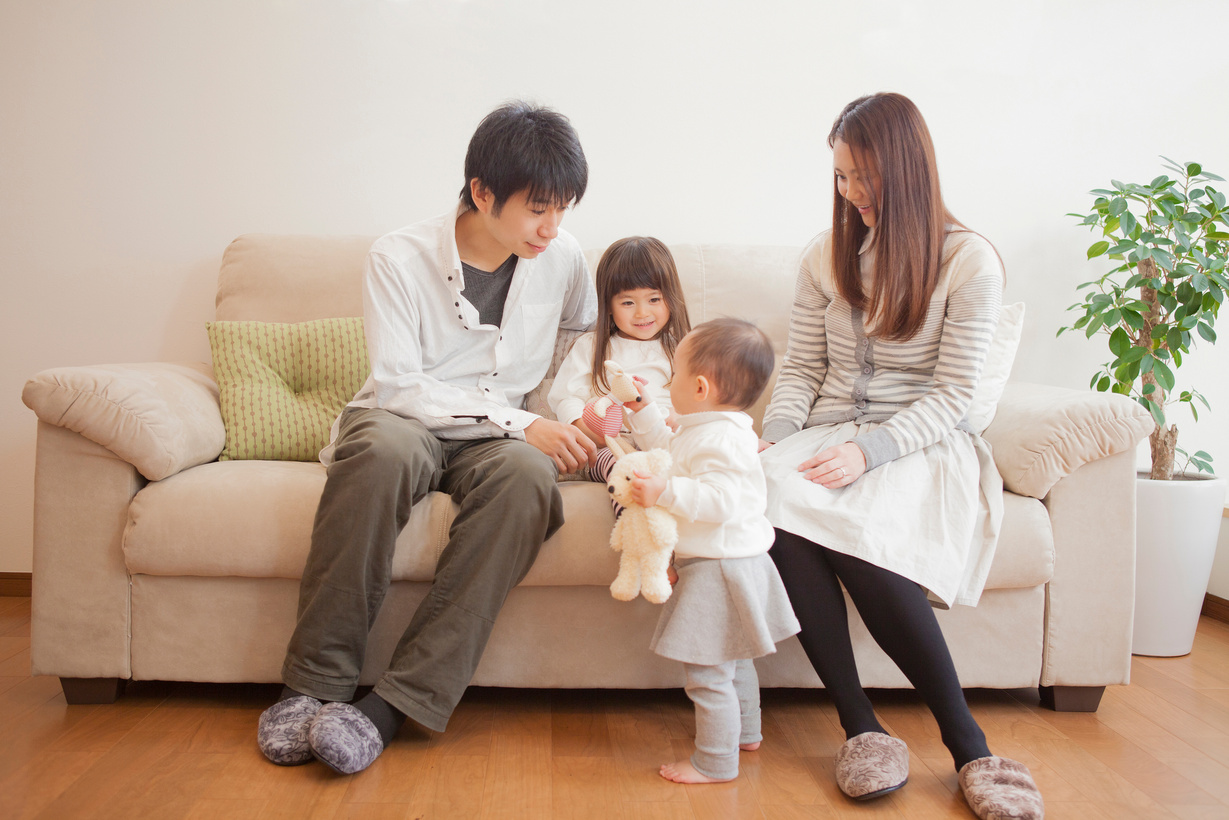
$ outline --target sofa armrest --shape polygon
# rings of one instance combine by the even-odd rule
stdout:
[[[132,497],[147,483],[134,466],[100,445],[69,429],[39,422],[36,448],[31,649],[33,675],[51,674],[71,678],[129,678],[130,586],[121,545]]]
[[[43,371],[27,382],[21,398],[45,423],[71,430],[100,445],[132,465],[148,480],[160,480],[190,467],[217,459],[225,442],[225,431],[219,407],[219,394],[210,365],[199,363],[151,363],[60,368]]]
[[[1006,489],[1015,493],[1040,499],[1045,498],[1058,481],[1091,462],[1133,449],[1155,427],[1150,412],[1126,396],[1027,383],[1009,383],[1000,399],[994,420],[982,435],[991,446]]]
[[[1134,452],[1126,451],[1087,463],[1056,482],[1044,501],[1049,514],[1055,550],[1054,573],[1046,588],[1046,618],[1041,685],[1086,687],[1129,682],[1134,604],[1136,524],[1136,476]]]

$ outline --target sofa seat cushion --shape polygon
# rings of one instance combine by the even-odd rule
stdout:
[[[165,576],[226,576],[300,579],[308,552],[315,511],[325,483],[325,468],[317,462],[237,460],[205,464],[144,487],[132,500],[122,545],[129,573]],[[613,517],[604,485],[585,482],[561,484],[568,524],[546,544],[524,583],[528,585],[608,585],[617,573],[618,557],[607,545]],[[392,570],[393,580],[430,581],[456,510],[448,495],[433,492],[412,514],[397,543]]]
[[[230,461],[205,464],[145,487],[132,499],[123,544],[126,566],[132,575],[275,578],[300,579],[308,552],[315,510],[325,482],[325,468],[317,463],[277,461]],[[548,542],[523,583],[530,586],[609,585],[617,573],[618,557],[607,545],[613,518],[604,485],[588,482],[561,483],[567,524]],[[1040,501],[1007,493],[1005,497],[1004,532],[986,588],[1027,588],[1047,581],[1053,572],[1054,554],[1048,516]],[[430,581],[456,511],[448,495],[433,492],[412,514],[397,543],[392,570],[394,580]]]

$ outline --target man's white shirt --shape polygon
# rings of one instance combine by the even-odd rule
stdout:
[[[455,237],[456,221],[464,205],[442,215],[378,238],[367,257],[363,283],[365,332],[372,373],[348,407],[379,408],[422,423],[438,437],[447,439],[524,438],[524,429],[541,417],[522,409],[525,396],[542,381],[552,359],[558,329],[588,330],[597,318],[596,294],[584,255],[574,237],[562,230],[537,259],[518,259],[504,308],[502,327],[481,324],[477,311],[461,294],[466,285]],[[321,453],[321,461],[330,462],[337,424],[328,447]]]

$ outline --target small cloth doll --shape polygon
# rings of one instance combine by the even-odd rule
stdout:
[[[586,426],[595,433],[605,436],[618,437],[623,429],[623,406],[625,402],[640,401],[642,393],[638,383],[645,382],[627,373],[616,361],[608,360],[604,364],[607,379],[610,389],[606,396],[597,399],[585,406],[582,413],[582,418]]]

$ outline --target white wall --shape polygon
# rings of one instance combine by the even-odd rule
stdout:
[[[588,196],[566,225],[588,246],[633,233],[654,233],[668,242],[804,243],[829,219],[830,158],[823,139],[840,106],[862,93],[896,89],[917,101],[934,131],[949,207],[996,243],[1008,265],[1008,299],[1028,302],[1028,327],[1015,378],[1082,387],[1105,353],[1076,337],[1053,338],[1078,285],[1100,270],[1082,259],[1090,238],[1063,215],[1087,206],[1086,191],[1115,178],[1146,181],[1160,172],[1158,154],[1197,160],[1229,177],[1229,103],[1212,75],[1220,43],[1205,34],[1229,30],[1229,6],[1216,0],[1200,3],[1098,2],[713,2],[538,0],[261,0],[44,2],[0,4],[0,270],[4,283],[0,355],[0,571],[29,572],[35,419],[18,398],[25,379],[45,367],[104,362],[209,358],[205,335],[221,252],[232,237],[250,231],[377,234],[446,209],[460,188],[464,146],[481,115],[506,98],[527,95],[571,116],[593,167]],[[1225,371],[1228,345],[1193,363],[1221,421],[1182,425],[1186,447],[1210,449],[1229,465],[1229,395],[1210,378]],[[1174,70],[1153,57],[1159,39],[1186,59]],[[1212,591],[1229,598],[1229,572]]]

